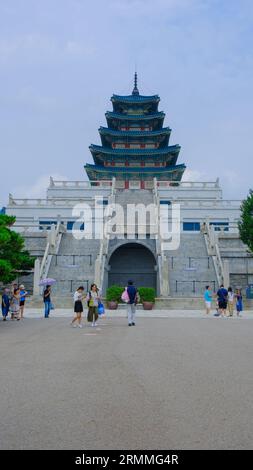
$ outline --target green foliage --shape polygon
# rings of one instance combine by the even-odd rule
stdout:
[[[34,258],[30,256],[28,251],[24,249],[24,241],[23,237],[19,234],[11,230],[10,227],[15,223],[15,217],[1,214],[0,217],[0,280],[4,283],[8,283],[14,280],[17,276],[17,274],[21,275],[28,274],[24,271],[30,270],[34,264]]]
[[[145,302],[150,302],[154,303],[155,301],[155,289],[150,287],[139,287],[138,290],[140,297],[141,302],[147,301]]]
[[[248,246],[250,251],[253,252],[253,190],[250,190],[249,193],[248,197],[242,202],[241,207],[241,219],[239,223],[238,223],[241,240]]]
[[[112,285],[112,286],[107,288],[106,295],[106,300],[108,301],[112,301],[121,302],[121,296],[124,290],[124,288],[116,285]]]

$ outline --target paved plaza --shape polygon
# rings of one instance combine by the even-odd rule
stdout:
[[[128,327],[124,311],[112,312],[101,320],[98,329],[86,326],[82,329],[69,327],[71,311],[58,310],[47,320],[41,318],[41,310],[27,311],[27,318],[19,322],[0,322],[0,352],[1,356],[0,449],[229,449],[252,449],[253,423],[252,391],[253,387],[253,312],[247,312],[243,318],[207,318],[203,312],[138,312],[137,327]]]

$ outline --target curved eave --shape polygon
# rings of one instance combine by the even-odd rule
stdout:
[[[168,127],[153,131],[119,131],[103,127],[98,128],[100,135],[105,135],[117,137],[152,137],[166,135],[170,135],[172,130]]]
[[[178,145],[169,146],[164,148],[158,149],[113,149],[95,145],[91,145],[89,148],[92,154],[93,155],[98,154],[102,154],[114,156],[123,155],[127,156],[136,155],[142,156],[149,155],[160,155],[176,153],[177,155],[180,151],[181,147]]]
[[[180,181],[184,172],[186,167],[184,164],[168,167],[154,167],[150,168],[140,167],[104,167],[99,166],[90,164],[85,164],[84,169],[86,170],[87,174],[90,179],[103,179],[103,175],[107,179],[117,174],[120,178],[125,177],[125,179],[131,179],[130,175],[136,178],[136,176],[142,178],[150,178],[155,176],[160,179],[161,178],[172,178],[178,181]]]
[[[120,121],[132,121],[139,120],[137,121],[148,120],[161,119],[162,121],[165,117],[165,112],[159,112],[151,114],[145,114],[135,115],[131,114],[117,113],[108,111],[105,114],[106,119],[116,119]]]
[[[186,167],[185,164],[181,164],[173,166],[165,167],[111,167],[103,167],[99,165],[95,165],[87,163],[84,167],[86,169],[91,169],[102,172],[111,172],[113,171],[129,173],[133,172],[146,173],[144,172],[150,173],[154,172],[163,173],[170,172],[176,170],[185,170]]]
[[[150,103],[152,102],[157,103],[160,101],[160,97],[157,95],[146,96],[142,95],[127,95],[125,96],[121,95],[117,95],[113,94],[111,98],[111,101],[114,103]]]
[[[109,155],[107,155],[105,159],[101,154],[99,155],[95,155],[93,156],[94,162],[95,164],[100,166],[105,164],[105,162],[115,162],[115,165],[124,163],[127,159],[128,162],[138,162],[142,161],[147,162],[152,161],[150,162],[158,161],[165,162],[169,165],[176,165],[177,160],[178,158],[178,154],[156,155],[157,156],[151,155],[146,155],[143,157],[135,155],[132,155],[126,159],[124,156],[117,156],[116,158]]]

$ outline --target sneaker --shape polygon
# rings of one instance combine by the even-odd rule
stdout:
[[[135,324],[136,323],[132,322],[132,326],[135,326]]]
[[[132,326],[131,322],[130,324],[129,322],[128,326]]]
[[[98,325],[95,321],[94,326],[94,327],[98,326]]]
[[[75,328],[78,326],[75,324],[71,324],[72,327]]]
[[[78,328],[82,328],[83,327],[82,324],[77,325],[80,327]]]

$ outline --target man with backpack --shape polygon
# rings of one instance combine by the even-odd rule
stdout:
[[[133,281],[129,280],[128,283],[127,291],[129,299],[127,307],[128,317],[128,326],[135,326],[135,318],[137,299],[137,290],[133,284]]]

